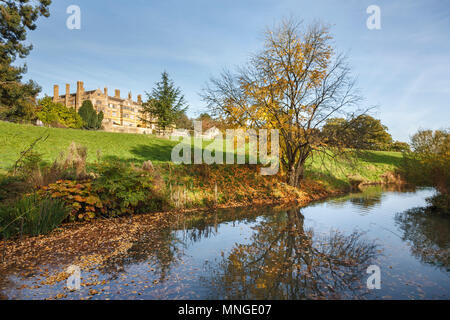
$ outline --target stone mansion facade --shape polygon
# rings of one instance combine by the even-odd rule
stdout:
[[[54,102],[64,104],[66,107],[73,108],[78,111],[84,100],[90,100],[97,112],[103,111],[104,115],[103,126],[106,131],[138,133],[150,133],[156,129],[156,121],[153,120],[152,123],[145,123],[141,120],[142,116],[142,95],[137,95],[137,101],[134,101],[130,91],[127,98],[121,98],[120,91],[116,89],[113,96],[108,96],[108,89],[105,87],[103,91],[99,89],[87,91],[84,89],[84,85],[82,81],[77,81],[77,88],[75,93],[70,93],[70,84],[66,84],[65,95],[60,95],[58,85],[54,85],[54,94],[52,98]]]

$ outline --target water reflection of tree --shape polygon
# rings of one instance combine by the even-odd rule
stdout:
[[[232,249],[231,253],[210,270],[211,277],[203,279],[212,287],[213,298],[242,299],[290,299],[313,298],[337,298],[354,297],[366,291],[361,288],[366,284],[361,282],[367,267],[376,256],[376,244],[365,241],[361,238],[361,234],[356,232],[349,235],[344,235],[333,230],[329,235],[316,237],[311,230],[304,230],[304,216],[297,210],[290,210],[284,215],[278,215],[267,218],[256,227],[250,245],[237,245]]]
[[[188,219],[182,219],[182,221],[177,224],[177,227],[182,230],[183,236],[182,234],[183,243],[189,241],[193,243],[199,241],[204,238],[208,238],[213,237],[217,234],[218,230],[218,224],[222,222],[218,218],[217,214],[214,214],[210,216],[198,216],[194,218]]]
[[[327,202],[335,207],[340,207],[344,206],[348,202],[349,202],[358,207],[364,209],[370,209],[377,205],[381,203],[382,199],[383,192],[387,190],[381,186],[365,186],[362,192],[356,193],[351,193],[345,196],[330,200],[327,200]]]
[[[119,273],[124,271],[126,266],[129,265],[145,262],[154,269],[154,274],[158,275],[159,281],[162,282],[166,280],[169,275],[172,268],[180,261],[182,254],[182,247],[179,240],[175,237],[171,228],[164,228],[155,231],[142,233],[139,238],[126,253],[115,256],[107,261],[101,269],[102,272],[107,273],[114,279],[118,277]]]
[[[373,208],[376,206],[381,204],[384,192],[399,192],[403,193],[414,192],[415,188],[410,186],[404,185],[393,185],[372,185],[364,186],[360,187],[361,191],[360,193],[351,193],[346,196],[337,198],[332,200],[327,200],[327,202],[332,204],[335,206],[344,205],[348,201],[359,208],[368,210]]]
[[[350,202],[354,205],[360,208],[366,209],[370,209],[380,204],[381,204],[382,196],[380,193],[379,195],[370,197],[368,196],[358,197],[350,199]]]
[[[217,212],[205,212],[197,214],[194,216],[189,216],[181,219],[177,222],[176,227],[178,230],[182,230],[183,234],[182,238],[184,243],[188,241],[192,242],[197,242],[217,235],[219,226],[225,223],[229,223],[233,224],[254,223],[258,217],[268,213],[266,212],[262,212],[263,208],[255,208],[251,209],[247,208],[234,208],[231,210],[224,210]],[[273,210],[267,210],[273,214]]]
[[[164,228],[148,231],[143,231],[139,236],[139,240],[135,242],[127,252],[120,254],[109,259],[102,267],[99,271],[109,274],[112,280],[118,278],[119,274],[124,271],[126,266],[145,262],[154,268],[154,274],[158,275],[160,282],[164,282],[169,276],[171,271],[181,260],[184,254],[184,248],[188,246],[188,242],[196,242],[216,235],[220,224],[226,222],[237,223],[254,222],[257,216],[261,214],[259,210],[240,209],[228,210],[214,214],[210,212],[201,212],[195,215],[189,216],[179,216],[173,221],[170,228]]]
[[[402,240],[409,242],[412,254],[423,262],[429,264],[433,265],[443,270],[450,271],[450,257],[449,253],[450,237],[450,219],[445,215],[439,215],[431,212],[426,208],[415,208],[402,213],[396,214],[395,219],[396,223],[403,232]]]

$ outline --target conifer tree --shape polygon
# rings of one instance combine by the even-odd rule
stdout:
[[[164,131],[169,127],[175,123],[177,118],[181,116],[187,109],[185,100],[179,88],[175,87],[174,82],[170,80],[167,72],[162,72],[161,81],[156,84],[156,88],[153,89],[151,94],[147,93],[147,100],[143,105],[143,112],[142,110],[143,117],[141,118],[144,122],[151,123],[153,118],[157,118],[158,128]]]
[[[101,128],[102,123],[104,116],[103,112],[101,110],[98,114],[93,106],[92,102],[89,100],[85,100],[77,113],[80,115],[83,120],[83,128],[90,130],[97,130]]]
[[[50,0],[38,0],[34,1],[26,0],[0,0],[0,118],[15,121],[31,121],[34,117],[34,99],[41,89],[35,82],[31,80],[26,83],[22,83],[23,74],[27,71],[26,65],[20,66],[12,65],[17,58],[25,58],[32,49],[32,45],[27,45],[24,43],[26,39],[27,31],[36,29],[36,21],[40,16],[49,17],[49,12]]]

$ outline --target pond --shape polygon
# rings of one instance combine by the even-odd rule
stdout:
[[[157,239],[143,235],[125,254],[112,259],[99,269],[82,273],[82,282],[97,280],[94,285],[70,293],[65,287],[65,281],[32,289],[37,280],[10,277],[10,286],[0,294],[9,299],[44,299],[64,292],[64,299],[78,299],[87,297],[96,299],[450,299],[449,259],[450,219],[443,215],[432,215],[420,208],[426,205],[425,199],[434,194],[434,190],[425,188],[412,190],[374,186],[361,192],[312,204],[304,208],[262,207],[231,209],[199,213],[178,219],[171,229],[159,230]],[[368,289],[368,266],[378,266],[381,281],[379,289]],[[99,293],[90,297],[89,290],[95,290]]]

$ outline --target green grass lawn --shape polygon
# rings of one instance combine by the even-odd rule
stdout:
[[[126,161],[132,161],[141,162],[146,160],[150,160],[154,162],[161,162],[170,161],[172,147],[177,143],[166,139],[158,138],[152,135],[130,134],[114,133],[99,131],[91,131],[70,129],[48,128],[10,123],[0,121],[0,171],[4,171],[10,168],[18,158],[21,151],[25,150],[35,139],[41,136],[49,136],[46,141],[38,143],[34,150],[42,154],[44,161],[53,162],[61,152],[66,150],[71,143],[75,142],[87,147],[88,153],[88,162],[92,162],[96,160],[99,153],[105,157],[116,157]]]
[[[48,136],[47,140],[37,144],[34,150],[42,154],[44,160],[50,163],[54,161],[62,151],[67,150],[68,146],[73,142],[86,146],[88,151],[88,162],[93,162],[98,159],[98,155],[108,158],[116,158],[122,161],[141,163],[150,159],[153,163],[169,162],[171,158],[171,151],[177,142],[151,135],[130,134],[68,129],[48,128],[10,123],[0,121],[0,173],[4,173],[13,166],[14,162],[18,159],[20,152],[28,148],[35,139],[41,136]],[[356,161],[346,163],[336,166],[329,162],[325,162],[325,167],[317,158],[308,162],[307,175],[316,180],[321,180],[333,185],[337,185],[348,182],[348,175],[359,176],[369,181],[380,181],[380,175],[386,172],[395,170],[401,162],[403,154],[396,152],[382,152],[369,151],[359,154]],[[204,145],[210,143],[206,141]]]
[[[336,163],[327,159],[323,161],[317,157],[307,162],[306,175],[314,180],[319,180],[331,186],[337,187],[341,187],[349,182],[350,176],[357,180],[362,180],[368,182],[381,182],[383,174],[387,172],[395,172],[400,166],[402,162],[403,156],[401,152],[379,151],[361,151],[356,154],[354,158],[341,160]]]

